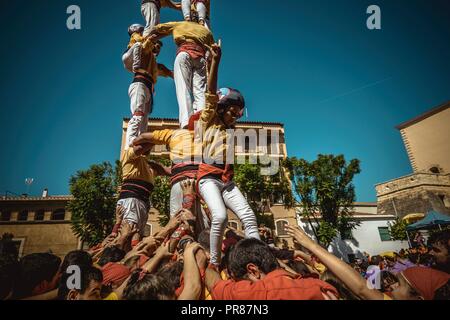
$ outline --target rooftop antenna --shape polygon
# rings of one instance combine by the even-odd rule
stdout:
[[[30,189],[31,186],[34,181],[34,178],[26,178],[25,181],[25,183],[27,187],[27,191],[26,195],[29,195]]]

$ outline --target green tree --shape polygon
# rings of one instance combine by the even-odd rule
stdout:
[[[159,213],[159,224],[164,227],[169,222],[170,218],[170,190],[171,192],[170,178],[158,176],[155,180],[155,185],[150,197],[152,207],[156,209]],[[156,162],[168,167],[171,166],[171,162],[168,158],[154,156],[150,156],[149,159]]]
[[[360,161],[356,159],[351,160],[348,165],[343,155],[319,155],[315,161],[309,162],[303,159],[291,158],[287,159],[283,164],[290,173],[290,178],[297,197],[297,203],[301,210],[301,214],[306,217],[316,237],[322,246],[327,247],[333,240],[337,236],[338,232],[343,233],[354,228],[360,224],[351,218],[352,207],[356,197],[354,186],[352,182],[355,175],[360,173]]]
[[[78,171],[75,175],[70,178],[70,191],[75,199],[68,203],[68,208],[72,213],[72,228],[74,232],[82,241],[86,242],[91,246],[95,245],[102,241],[108,234],[111,230],[114,224],[115,210],[117,200],[118,180],[117,173],[121,171],[117,168],[114,170],[109,162],[91,166],[88,170]]]
[[[268,210],[274,203],[283,203],[286,208],[291,208],[294,203],[289,181],[282,170],[273,176],[262,176],[261,171],[262,165],[258,164],[250,164],[248,163],[235,165],[235,173],[234,180],[246,197],[249,204],[255,213],[259,224],[264,223],[267,227],[275,229],[273,215],[267,215]]]
[[[399,218],[396,218],[394,222],[388,222],[389,232],[392,239],[393,240],[397,240],[404,241],[408,240],[406,227],[409,226],[407,222]]]

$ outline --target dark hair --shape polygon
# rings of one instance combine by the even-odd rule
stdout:
[[[432,245],[433,244],[439,244],[444,245],[449,251],[450,249],[449,243],[450,239],[450,232],[449,230],[446,230],[438,232],[432,234],[430,237],[428,241],[428,244]]]
[[[68,267],[72,265],[83,266],[92,266],[93,263],[92,258],[89,253],[86,252],[81,250],[76,250],[68,253],[65,257],[61,265],[60,269],[62,273],[65,273]]]
[[[210,229],[204,229],[198,236],[198,242],[203,248],[209,252],[210,250]]]
[[[61,262],[61,260],[58,256],[48,253],[35,253],[23,257],[20,261],[20,277],[17,290],[14,295],[16,299],[21,299],[30,296],[35,288],[44,281],[51,281],[55,276],[59,270]]]
[[[381,262],[383,260],[381,256],[377,255],[371,257],[369,265],[374,265],[378,266]]]
[[[389,286],[393,284],[394,283],[398,282],[398,278],[392,273],[388,271],[384,270],[380,273],[382,284],[382,292],[387,292],[389,288]],[[385,281],[386,282],[388,283],[386,287]]]
[[[163,42],[161,40],[157,40],[156,43],[157,44],[159,44],[162,48],[163,46]]]
[[[92,266],[84,265],[79,265],[81,278],[80,281],[80,288],[78,291],[82,294],[84,294],[92,281],[99,282],[101,283],[103,280],[103,276],[102,271]],[[68,274],[63,274],[60,283],[58,290],[58,300],[66,300],[68,294],[70,290],[67,286],[67,280],[72,275]]]
[[[222,270],[227,269],[228,271],[229,267],[230,255],[234,248],[234,245],[232,245],[227,248],[221,261],[219,269]]]
[[[14,289],[15,284],[18,280],[19,272],[19,262],[10,255],[0,255],[0,301],[6,298]]]
[[[450,279],[447,283],[437,290],[436,289],[435,294],[433,300],[450,300]]]
[[[408,252],[408,260],[415,264],[418,264],[420,259],[420,254],[418,253],[414,253],[410,252],[409,254]]]
[[[174,298],[174,294],[161,276],[153,274],[146,274],[141,277],[141,270],[139,269],[134,271],[124,291],[123,296],[124,300],[170,300]]]
[[[331,271],[327,270],[320,277],[321,280],[335,287],[338,292],[340,297],[345,300],[361,300],[347,288]]]
[[[167,264],[156,273],[156,274],[162,278],[164,282],[168,287],[170,291],[171,291],[174,295],[176,290],[180,287],[181,281],[181,277],[183,270],[184,266],[183,262],[179,261],[175,262],[172,262]]]
[[[278,262],[268,246],[263,242],[257,239],[249,238],[250,239],[245,239],[238,242],[230,253],[229,262],[229,270],[235,280],[241,280],[245,278],[247,274],[247,265],[251,263],[255,264],[261,271],[267,274],[273,271],[279,267]]]
[[[290,260],[287,264],[288,266],[303,277],[304,277],[310,274],[310,272],[306,265],[303,262],[294,260]]]
[[[106,248],[101,255],[99,261],[98,260],[98,265],[102,267],[108,263],[113,262],[118,262],[122,260],[125,256],[126,255],[125,251],[121,249],[116,246],[112,246]]]

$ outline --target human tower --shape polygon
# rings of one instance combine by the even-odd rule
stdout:
[[[126,134],[126,148],[121,160],[123,179],[118,205],[124,212],[123,221],[139,230],[132,240],[135,245],[143,238],[150,205],[149,199],[157,175],[169,175],[171,183],[170,212],[172,217],[179,215],[191,216],[195,228],[191,235],[194,239],[202,229],[210,228],[210,264],[218,266],[221,260],[222,241],[227,225],[227,208],[234,212],[242,222],[247,238],[259,238],[256,217],[245,198],[233,181],[233,168],[234,154],[228,155],[227,130],[233,129],[238,119],[242,117],[245,106],[244,98],[238,90],[229,88],[217,89],[218,71],[222,53],[220,40],[216,43],[210,27],[210,0],[183,0],[179,3],[168,0],[142,0],[141,11],[147,25],[133,24],[128,29],[130,40],[122,59],[126,69],[133,74],[133,80],[129,88],[131,115]],[[179,130],[158,130],[147,132],[148,118],[153,109],[155,85],[159,76],[174,78],[179,111]],[[162,46],[160,38],[173,35],[177,48],[173,71],[157,62]],[[171,168],[165,168],[147,159],[154,145],[167,145],[170,151]],[[160,23],[160,12],[163,7],[182,10],[184,21]],[[182,238],[189,230],[179,229],[171,236]],[[187,195],[183,192],[189,187],[194,191]]]

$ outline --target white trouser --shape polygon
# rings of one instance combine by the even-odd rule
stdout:
[[[196,5],[196,9],[199,21],[202,20],[205,22],[205,27],[209,29],[209,22],[207,18],[207,8],[205,4],[199,1]],[[183,16],[185,20],[190,19],[188,20],[193,20],[193,18],[191,15],[191,0],[182,0],[182,8]]]
[[[174,184],[171,189],[170,198],[170,213],[171,217],[175,216],[183,207],[183,192],[181,186],[182,181],[181,181]],[[202,230],[210,228],[210,223],[208,218],[206,214],[203,210],[201,206],[200,202],[197,198],[195,205],[195,212],[193,212],[198,222],[197,225],[200,228],[197,231],[199,234]]]
[[[204,58],[192,59],[187,52],[180,52],[175,59],[174,70],[174,78],[178,103],[179,105],[179,118],[181,129],[188,125],[189,117],[193,114],[204,109],[205,105],[205,95],[207,82],[206,63],[206,59]],[[192,102],[192,95],[194,100]]]
[[[148,120],[148,116],[151,111],[152,98],[151,93],[148,87],[144,84],[139,82],[135,82],[130,85],[129,89],[130,105],[132,117],[129,121],[126,136],[126,144],[125,149],[129,148],[133,141],[135,139],[141,134],[147,132]]]
[[[212,216],[212,222],[210,234],[210,247],[211,263],[216,265],[220,263],[221,259],[221,250],[224,233],[228,223],[227,208],[234,212],[241,221],[245,231],[246,238],[253,238],[260,239],[256,217],[244,196],[234,182],[227,184],[221,181],[215,179],[205,178],[200,181],[199,186],[199,191],[210,211]]]
[[[158,9],[157,5],[152,1],[142,4],[141,9],[142,14],[146,22],[146,25],[143,33],[144,37],[148,36],[155,26],[159,24],[160,22],[160,12]]]
[[[143,236],[148,219],[149,205],[143,201],[139,199],[135,198],[125,198],[127,199],[122,199],[117,202],[117,206],[122,206],[125,211],[124,216],[122,220],[130,224],[137,227],[141,236]]]

